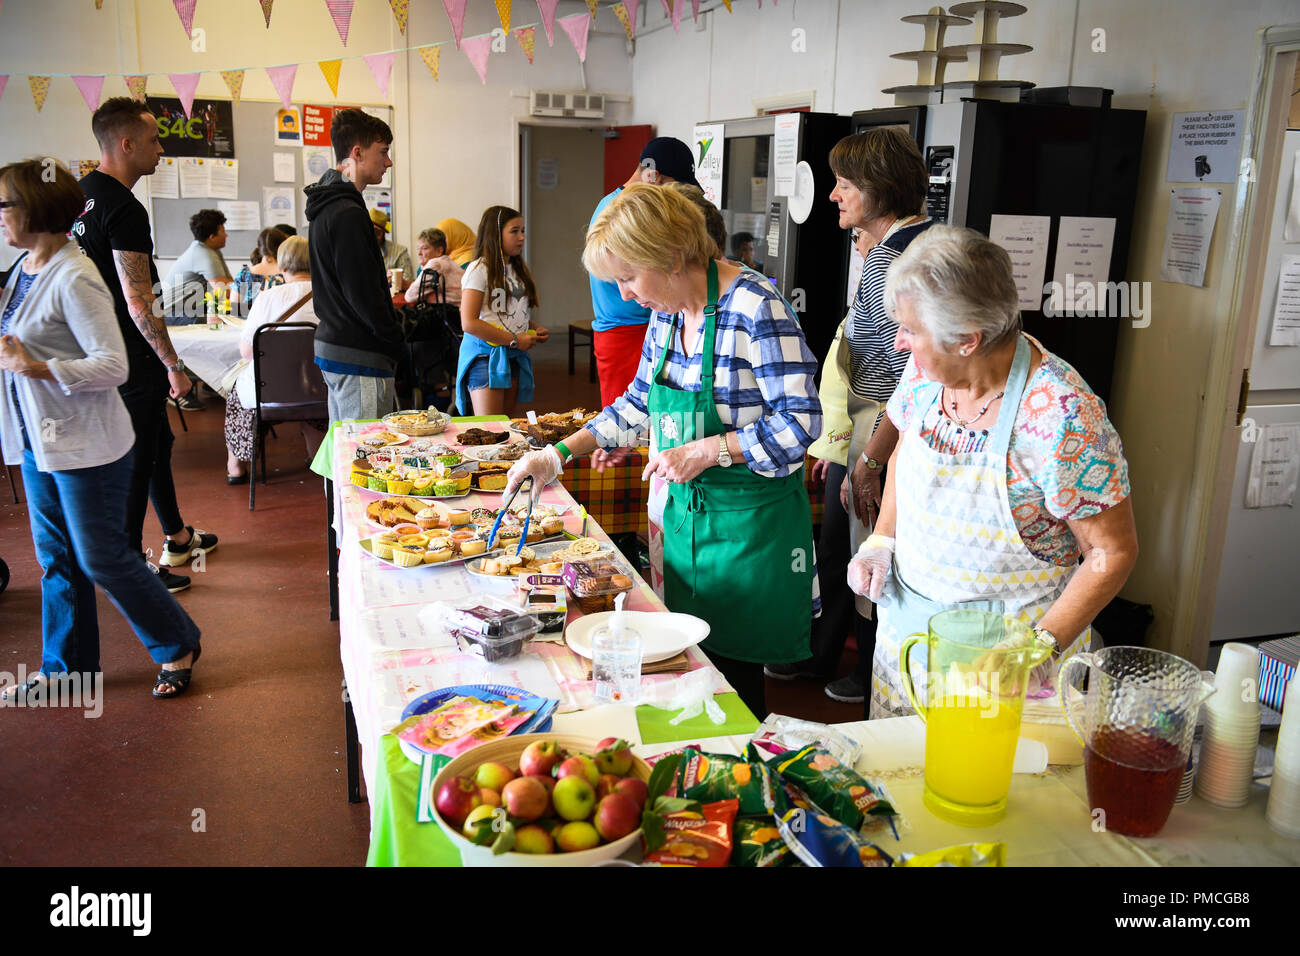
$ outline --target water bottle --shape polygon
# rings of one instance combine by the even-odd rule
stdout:
[[[616,597],[616,609],[606,623],[596,629],[592,637],[593,673],[596,701],[600,703],[620,703],[635,704],[639,701],[642,657],[642,643],[639,633],[624,624],[623,600],[626,596],[624,592]]]

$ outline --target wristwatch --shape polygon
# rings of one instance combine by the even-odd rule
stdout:
[[[1053,654],[1059,654],[1061,650],[1060,643],[1054,634],[1048,630],[1040,626],[1035,625],[1033,629],[1036,639],[1041,643],[1050,648]]]
[[[187,371],[187,369],[182,359],[178,357],[177,362],[173,365],[167,365],[166,368],[169,373],[183,373]]]
[[[511,341],[508,345],[508,347],[513,348],[518,348],[518,337],[517,335],[513,337]]]
[[[869,470],[876,471],[883,469],[884,465],[883,463],[869,456],[864,451],[860,458]]]
[[[724,468],[729,467],[733,464],[733,460],[729,450],[725,434],[719,434],[719,451],[717,457],[717,463]]]

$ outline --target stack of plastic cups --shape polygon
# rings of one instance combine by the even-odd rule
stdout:
[[[1300,838],[1300,677],[1295,677],[1288,683],[1282,720],[1276,747],[1272,782],[1265,819],[1276,832],[1292,838]]]
[[[1240,808],[1248,802],[1261,724],[1261,711],[1258,699],[1259,669],[1259,654],[1256,648],[1244,644],[1228,643],[1223,646],[1215,678],[1216,693],[1204,703],[1205,720],[1200,760],[1195,783],[1196,793],[1208,802],[1224,808]]]
[[[1180,805],[1186,803],[1192,796],[1195,777],[1196,773],[1193,756],[1193,754],[1190,750],[1183,779],[1177,796],[1175,800],[1175,805]]]

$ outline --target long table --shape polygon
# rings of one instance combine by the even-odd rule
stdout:
[[[168,332],[177,354],[195,375],[224,397],[228,394],[235,372],[241,365],[239,344],[244,322],[240,320],[226,318],[218,329],[210,329],[204,324],[169,327]]]

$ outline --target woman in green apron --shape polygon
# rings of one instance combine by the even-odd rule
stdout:
[[[648,432],[655,448],[642,479],[658,474],[670,484],[661,520],[665,534],[665,600],[670,610],[698,615],[711,625],[703,649],[749,707],[760,717],[765,715],[762,664],[807,658],[816,584],[810,510],[801,472],[806,450],[820,430],[821,414],[814,386],[816,364],[796,320],[767,281],[715,259],[702,214],[688,200],[668,190],[636,185],[626,188],[589,227],[583,264],[597,277],[618,282],[621,294],[653,310],[637,375],[626,393],[583,429],[552,447],[527,455],[510,470],[508,490],[531,474],[538,487],[556,478],[571,458],[639,443]]]

